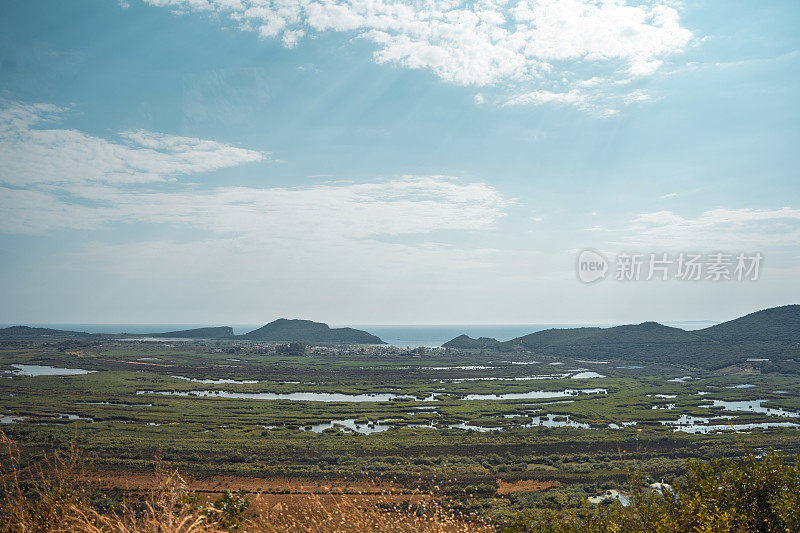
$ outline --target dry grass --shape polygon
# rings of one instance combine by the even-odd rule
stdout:
[[[398,505],[387,500],[383,502],[373,497],[363,500],[351,495],[303,495],[292,499],[288,505],[280,503],[263,509],[259,516],[255,517],[250,521],[248,530],[271,532],[293,531],[313,533],[363,531],[398,532],[472,532],[495,531],[491,524],[472,516],[467,520],[455,517],[441,509],[436,501],[431,499],[421,500],[411,505]]]
[[[85,533],[200,533],[228,531],[269,532],[355,532],[478,532],[495,530],[491,525],[476,518],[455,517],[441,509],[435,500],[419,496],[410,503],[391,495],[315,494],[292,495],[277,503],[268,495],[255,495],[250,502],[240,496],[227,493],[214,503],[205,503],[190,490],[177,472],[168,470],[158,456],[155,461],[156,483],[144,494],[131,494],[111,510],[97,505],[87,483],[78,481],[87,479],[80,452],[73,446],[65,453],[54,453],[37,463],[23,465],[18,447],[0,431],[2,490],[0,497],[0,532],[30,532],[73,531]]]

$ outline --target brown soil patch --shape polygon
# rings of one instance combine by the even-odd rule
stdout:
[[[761,374],[760,369],[750,364],[743,363],[728,366],[717,370],[716,373],[728,375],[752,375]]]
[[[529,479],[531,480],[522,480],[512,483],[505,482],[499,479],[497,481],[498,488],[497,493],[502,495],[507,494],[526,491],[541,491],[556,486],[560,485],[560,483],[556,481],[544,481]]]
[[[278,495],[289,494],[362,494],[366,495],[387,494],[412,494],[416,492],[394,483],[356,481],[350,482],[321,480],[315,481],[280,478],[253,478],[233,476],[217,476],[202,478],[181,475],[187,489],[196,492],[221,493],[227,491],[241,491],[249,493],[265,493]],[[83,483],[105,488],[116,488],[128,491],[144,491],[156,488],[160,480],[154,473],[138,473],[105,471],[84,474],[79,477]]]

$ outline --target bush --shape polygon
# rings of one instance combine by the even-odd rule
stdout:
[[[771,452],[761,459],[751,454],[741,461],[724,459],[708,462],[688,461],[685,477],[664,495],[649,489],[637,475],[632,477],[630,492],[631,505],[624,507],[618,502],[597,508],[586,506],[580,510],[567,512],[540,510],[530,510],[519,515],[501,530],[509,532],[619,532],[779,532],[800,531],[800,466],[797,460],[790,464],[781,455]]]

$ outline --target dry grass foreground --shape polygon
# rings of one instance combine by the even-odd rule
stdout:
[[[429,495],[312,493],[280,495],[257,494],[247,500],[242,495],[226,492],[214,502],[206,501],[193,492],[177,472],[165,470],[163,462],[157,459],[154,477],[146,490],[137,492],[112,505],[102,499],[107,496],[92,490],[90,484],[76,481],[90,477],[84,470],[79,452],[72,446],[67,454],[55,453],[37,464],[22,465],[18,447],[0,431],[0,442],[5,452],[2,458],[2,493],[0,497],[0,532],[34,532],[71,531],[89,533],[188,533],[233,531],[272,532],[347,532],[356,531],[405,532],[471,532],[494,531],[493,526],[478,519],[457,518],[441,509]]]

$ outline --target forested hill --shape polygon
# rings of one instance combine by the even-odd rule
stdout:
[[[767,341],[800,342],[800,305],[788,305],[759,311],[720,324],[696,331],[695,333],[720,341]]]
[[[305,320],[280,318],[262,327],[242,335],[238,338],[250,340],[284,342],[298,342],[336,344],[386,344],[380,338],[364,331],[352,328],[330,328],[327,324]]]
[[[41,328],[25,326],[13,326],[0,329],[0,337],[86,337],[93,336],[90,333],[74,331],[52,329],[50,328]]]
[[[472,349],[493,348],[504,351],[526,351],[546,355],[601,359],[678,363],[713,369],[744,362],[749,358],[769,358],[777,371],[800,371],[800,347],[800,305],[788,305],[755,312],[739,318],[700,330],[688,331],[651,322],[607,328],[586,327],[582,328],[550,329],[529,334],[504,342],[484,338],[475,340],[463,334],[442,346],[451,348]]]

